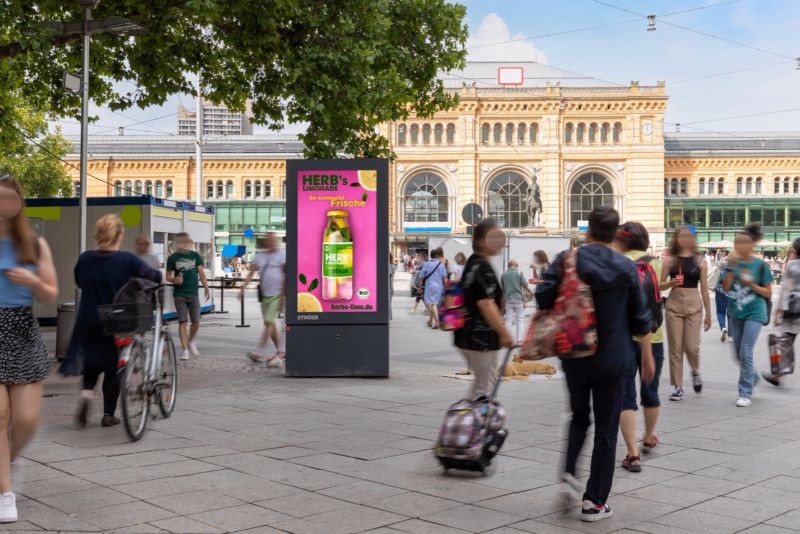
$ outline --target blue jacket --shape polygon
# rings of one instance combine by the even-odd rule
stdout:
[[[606,246],[591,244],[578,248],[577,269],[579,278],[590,286],[594,300],[599,348],[593,357],[563,361],[564,367],[585,367],[594,372],[606,375],[630,375],[636,372],[636,359],[632,339],[633,335],[644,335],[650,332],[652,320],[638,277],[634,262]],[[562,252],[545,273],[542,282],[537,285],[535,296],[540,309],[553,308],[563,272],[564,253]]]

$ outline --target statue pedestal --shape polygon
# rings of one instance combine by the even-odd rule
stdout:
[[[548,233],[546,227],[537,226],[539,227],[525,228],[519,230],[520,235],[531,235],[539,237],[542,236],[546,236]]]

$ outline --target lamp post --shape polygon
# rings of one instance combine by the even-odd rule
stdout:
[[[101,0],[78,0],[79,5],[84,9],[83,21],[63,22],[52,22],[47,25],[63,35],[83,35],[83,45],[81,95],[80,174],[79,199],[80,212],[79,233],[79,248],[81,253],[86,250],[87,212],[88,121],[89,100],[90,50],[91,34],[107,32],[119,35],[127,35],[145,32],[145,28],[131,20],[121,17],[109,17],[101,21],[92,21],[92,12],[99,4]]]

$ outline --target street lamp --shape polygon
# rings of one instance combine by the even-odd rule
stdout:
[[[82,102],[81,121],[80,185],[79,194],[80,215],[79,232],[79,247],[82,254],[86,249],[87,203],[88,118],[89,98],[89,74],[90,42],[92,34],[106,32],[121,35],[128,35],[146,32],[145,28],[134,21],[121,17],[113,16],[100,21],[92,21],[92,12],[99,4],[101,0],[78,0],[78,4],[84,9],[84,16],[82,21],[61,22],[51,22],[46,25],[63,35],[83,35],[83,49],[81,95]]]

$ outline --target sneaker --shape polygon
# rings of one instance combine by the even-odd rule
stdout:
[[[101,420],[101,427],[109,427],[117,425],[121,423],[120,418],[108,415],[104,415]]]
[[[780,382],[779,378],[769,373],[761,373],[762,378],[767,382],[777,387],[780,386]]]
[[[252,362],[257,363],[265,363],[267,360],[265,356],[255,351],[248,351],[246,354],[247,356]]]
[[[285,358],[283,357],[278,356],[274,356],[267,361],[267,366],[270,367],[280,367],[284,365],[285,363]]]
[[[673,401],[679,401],[683,400],[684,396],[684,392],[682,388],[680,387],[675,387],[671,395],[670,396],[670,400]]]
[[[189,349],[184,349],[180,358],[181,361],[188,361],[190,358],[190,353]]]
[[[199,351],[196,346],[193,342],[190,342],[188,346],[188,350],[190,351],[191,355],[195,357],[199,357],[200,355]]]
[[[746,398],[739,398],[736,403],[737,408],[738,407],[750,407],[752,403],[750,399]]]
[[[16,495],[12,492],[5,493],[0,493],[0,523],[7,523],[16,522],[18,519],[18,515],[16,505]]]
[[[700,394],[702,391],[703,386],[703,382],[701,376],[698,374],[693,376],[693,387],[696,394]]]
[[[725,327],[723,327],[721,332],[720,339],[721,342],[726,342],[728,338],[728,329]]]
[[[587,522],[593,522],[608,518],[613,516],[613,513],[611,509],[608,505],[596,505],[589,500],[584,500],[582,508],[581,520]]]

